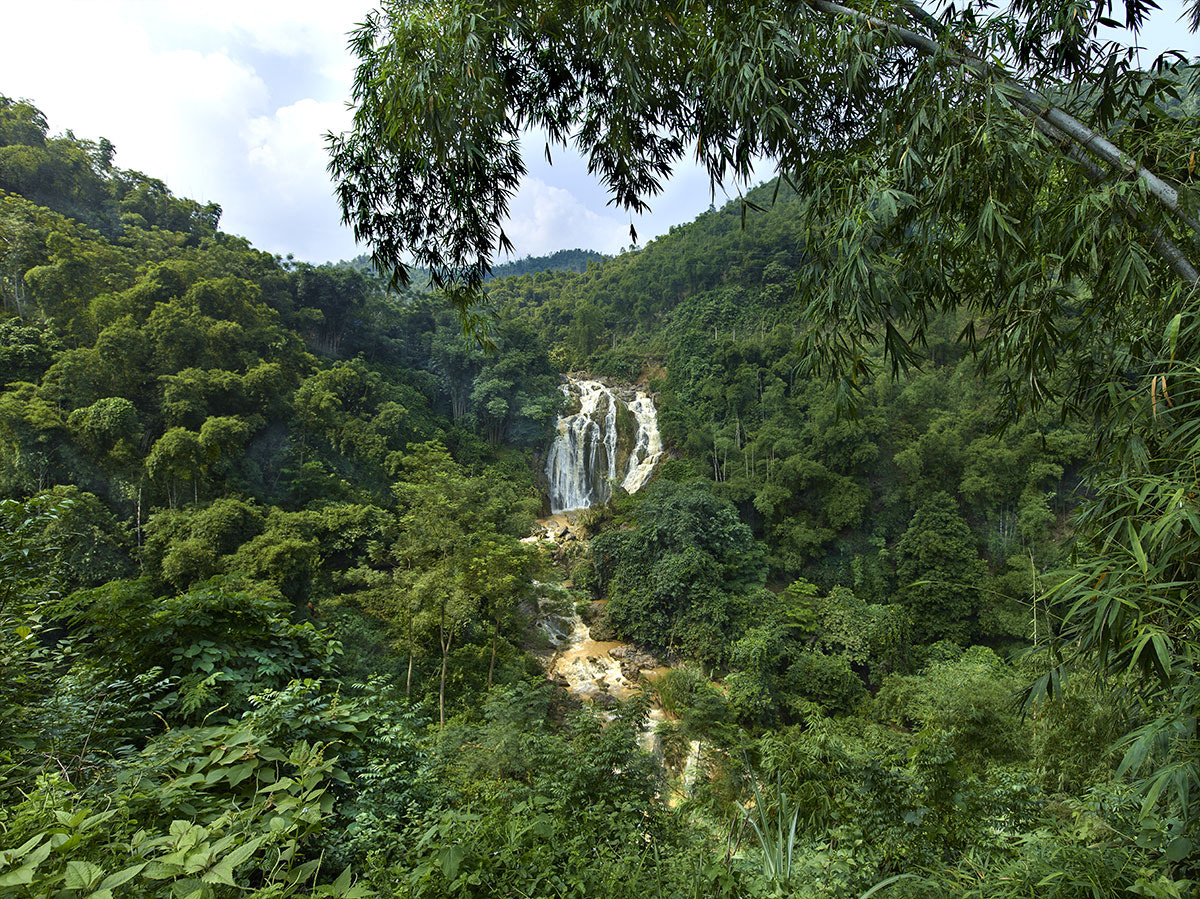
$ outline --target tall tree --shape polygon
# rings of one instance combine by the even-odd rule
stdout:
[[[897,570],[901,588],[898,599],[911,610],[914,629],[918,639],[930,642],[946,638],[966,646],[975,633],[975,620],[979,606],[979,587],[986,574],[986,569],[976,550],[970,529],[959,513],[956,502],[948,494],[940,492],[929,497],[916,512],[896,548]]]
[[[415,446],[401,464],[400,476],[393,488],[400,504],[398,536],[392,551],[398,568],[397,581],[402,592],[410,654],[409,675],[411,680],[414,621],[436,631],[440,651],[439,720],[445,724],[447,675],[451,650],[463,630],[469,627],[483,604],[493,623],[493,655],[499,625],[529,588],[533,565],[530,555],[506,529],[506,508],[515,498],[484,476],[472,476],[457,464],[442,444],[431,442]]]

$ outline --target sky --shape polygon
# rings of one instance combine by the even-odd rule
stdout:
[[[0,94],[32,101],[46,114],[54,134],[71,128],[79,138],[108,138],[116,147],[116,165],[163,179],[176,194],[223,206],[222,229],[248,238],[259,249],[316,263],[353,257],[364,251],[342,224],[326,167],[323,134],[347,129],[354,61],[346,48],[347,34],[373,5],[369,0],[56,0],[44,3],[10,3],[0,11],[0,29],[7,37],[0,57]],[[711,201],[707,176],[693,166],[684,166],[652,202],[652,214],[634,217],[607,205],[608,197],[577,156],[559,149],[547,165],[539,135],[525,140],[528,175],[513,203],[506,231],[516,246],[516,258],[578,247],[612,253],[629,244],[631,220],[642,243],[705,211]],[[1143,39],[1151,52],[1170,45],[1200,56],[1200,40],[1174,21],[1183,3],[1162,0],[1163,10]]]

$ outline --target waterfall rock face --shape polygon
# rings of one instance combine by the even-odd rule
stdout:
[[[643,391],[631,391],[627,399],[599,381],[568,379],[561,389],[565,395],[577,401],[578,411],[558,418],[557,434],[548,454],[546,469],[552,514],[585,508],[609,500],[614,482],[632,494],[646,483],[663,452],[653,400]]]
[[[646,394],[639,391],[634,400],[627,405],[637,423],[634,445],[630,454],[627,472],[621,484],[626,493],[634,493],[647,482],[663,452],[661,437],[657,425],[656,409],[652,399]]]

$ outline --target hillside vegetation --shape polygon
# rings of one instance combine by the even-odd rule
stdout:
[[[1072,679],[1056,701],[1021,708],[1020,695],[1047,667],[1045,580],[1063,554],[1089,433],[1056,406],[1018,415],[952,340],[963,322],[944,316],[928,326],[929,366],[869,382],[853,401],[804,373],[789,289],[805,261],[788,192],[761,187],[748,217],[733,203],[636,250],[582,268],[501,277],[490,284],[492,350],[468,341],[446,301],[425,291],[390,293],[363,265],[317,266],[274,257],[219,229],[219,209],[176,197],[162,182],[117,168],[111,144],[50,135],[31,103],[0,101],[0,896],[840,896],[1030,896],[1188,896],[1196,879],[1193,823],[1174,799],[1145,802],[1113,745],[1140,722],[1137,669],[1107,681]],[[653,388],[670,454],[652,484],[579,517],[591,540],[547,554],[521,541],[542,509],[541,467],[561,401],[559,373],[580,370]],[[601,714],[546,679],[533,614],[551,582],[568,601],[608,600],[592,626],[661,654],[673,666],[635,698]],[[648,753],[643,731],[651,703],[668,713]]]

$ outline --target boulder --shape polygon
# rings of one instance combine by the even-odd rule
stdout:
[[[613,709],[617,704],[617,699],[610,694],[602,691],[593,694],[591,698],[594,705],[599,708],[604,709]]]
[[[641,670],[661,667],[662,663],[654,656],[646,650],[630,645],[621,645],[610,650],[610,655],[621,663],[623,669],[628,665],[632,667],[635,672]]]
[[[615,641],[619,638],[616,633],[609,623],[606,615],[602,613],[597,615],[589,624],[589,629],[592,639],[599,642],[606,642]]]

